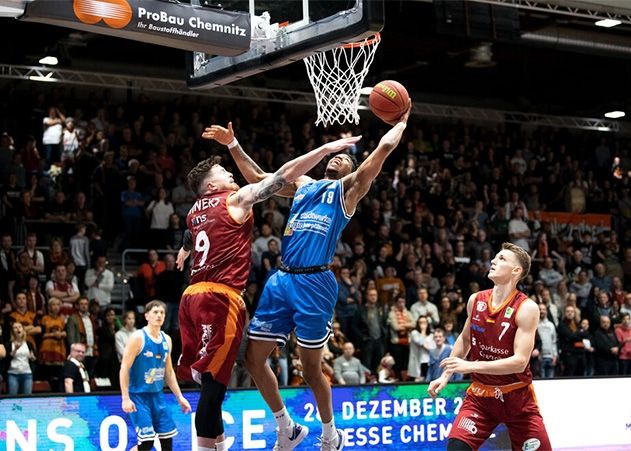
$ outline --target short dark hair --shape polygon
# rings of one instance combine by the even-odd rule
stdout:
[[[215,156],[202,161],[195,166],[187,175],[187,183],[190,189],[198,194],[198,195],[203,194],[200,190],[200,186],[202,182],[207,176],[209,172],[215,165],[219,165],[221,162],[221,157]]]

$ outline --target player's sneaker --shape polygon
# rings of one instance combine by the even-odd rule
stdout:
[[[339,429],[336,429],[336,435],[331,439],[325,439],[324,437],[320,437],[320,449],[323,451],[338,451],[343,449],[344,447],[345,436],[343,431]]]
[[[276,451],[292,450],[301,443],[308,434],[309,430],[308,427],[301,425],[295,422],[290,434],[285,433],[280,431],[279,428],[276,428],[277,438],[276,442],[274,446],[273,450]]]

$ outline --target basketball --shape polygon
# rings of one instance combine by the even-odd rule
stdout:
[[[397,120],[404,114],[407,109],[409,101],[409,96],[405,87],[397,81],[391,80],[387,80],[379,82],[375,85],[369,97],[369,105],[372,112],[378,117],[385,122],[392,122]]]

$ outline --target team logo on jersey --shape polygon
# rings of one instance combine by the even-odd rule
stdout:
[[[475,422],[469,418],[465,417],[463,417],[460,421],[457,427],[465,430],[474,435],[477,434],[477,428]]]
[[[476,310],[480,312],[482,312],[486,311],[487,307],[487,303],[484,301],[478,301],[476,305]]]
[[[540,448],[541,443],[539,439],[535,438],[530,438],[523,443],[522,447],[522,451],[534,451]]]
[[[514,311],[514,308],[510,307],[507,307],[505,311],[504,317],[507,318],[511,318],[512,315]]]
[[[148,358],[153,357],[153,355],[152,351],[146,351],[143,355]]]

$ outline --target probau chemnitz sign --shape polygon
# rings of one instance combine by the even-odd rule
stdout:
[[[27,5],[25,12],[21,19],[27,21],[38,22],[66,27],[192,51],[203,52],[216,55],[231,56],[237,55],[249,50],[251,30],[249,13],[192,6],[184,3],[176,3],[160,0],[35,0]]]

